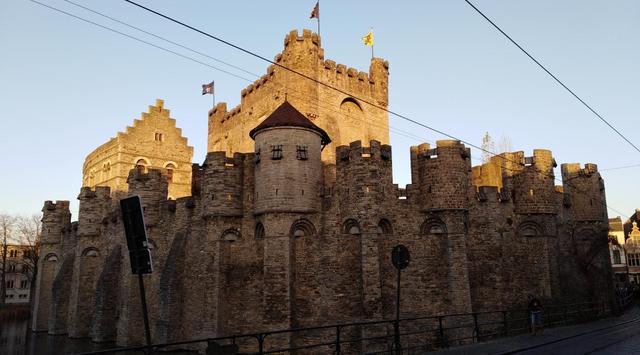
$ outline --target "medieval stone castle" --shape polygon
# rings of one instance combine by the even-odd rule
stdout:
[[[471,167],[470,150],[458,141],[444,140],[411,148],[411,184],[402,189],[392,182],[392,161],[387,112],[358,101],[363,98],[385,108],[388,96],[388,62],[375,58],[367,74],[325,59],[318,36],[306,30],[301,34],[294,31],[285,37],[283,52],[274,57],[276,62],[340,89],[335,91],[272,65],[264,76],[242,91],[240,105],[230,110],[222,102],[209,112],[208,152],[203,164],[192,164],[192,151],[160,99],[131,127],[91,153],[84,164],[78,221],[71,223],[68,201],[45,202],[41,254],[33,317],[33,330],[122,344],[142,344],[144,337],[137,281],[131,271],[117,199],[127,195],[141,195],[155,272],[145,277],[154,343],[317,325],[393,318],[395,307],[395,272],[389,258],[392,247],[400,243],[409,247],[413,261],[403,273],[402,317],[483,311],[521,306],[529,293],[552,302],[595,300],[609,302],[612,278],[607,249],[608,223],[604,185],[595,165],[562,164],[562,186],[555,186],[553,168],[557,165],[549,150],[503,153],[481,166]]]

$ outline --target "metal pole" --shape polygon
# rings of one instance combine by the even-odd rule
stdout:
[[[147,308],[145,291],[143,279],[143,275],[138,269],[138,276],[139,284],[141,299],[145,331],[148,355],[153,355],[153,350],[151,340]]]
[[[508,322],[507,313],[508,312],[504,311],[502,313],[503,317],[504,331],[505,336],[508,336],[509,334]]]
[[[443,321],[443,317],[441,316],[438,317],[439,336],[439,345],[441,348],[444,347],[444,336]]]
[[[319,6],[320,1],[318,0],[317,4],[318,4],[317,24],[317,32],[319,39],[319,44],[321,45],[320,25],[320,4]]]

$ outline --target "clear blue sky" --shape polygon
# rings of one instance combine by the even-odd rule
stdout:
[[[207,113],[212,97],[200,95],[201,84],[216,80],[216,99],[236,106],[245,81],[52,11],[27,0],[4,0],[0,2],[0,153],[3,168],[0,177],[0,211],[24,214],[39,212],[45,199],[70,199],[75,214],[84,156],[128,125],[160,97],[195,149],[194,162],[203,162],[206,153]],[[535,148],[551,149],[557,162],[593,162],[603,169],[640,163],[640,154],[630,147],[529,60],[462,0],[418,1],[351,1],[325,0],[321,2],[322,36],[326,58],[367,71],[371,52],[359,40],[373,25],[376,55],[390,61],[390,109],[479,145],[487,130],[496,140],[503,135],[510,137],[514,150],[523,150],[529,156]],[[640,146],[640,46],[640,1],[475,0],[476,5],[595,108],[635,144]],[[315,1],[144,1],[140,2],[270,58],[282,50],[283,38],[291,29],[315,28],[315,21],[307,19]],[[134,7],[122,1],[72,0],[258,74],[264,74],[267,64]],[[603,171],[609,205],[628,216],[640,205],[640,167]],[[402,186],[410,182],[409,147],[420,142],[392,133],[394,180]],[[40,1],[191,56],[192,54],[78,8],[62,0]],[[431,141],[445,138],[390,116],[390,125]],[[204,57],[197,59],[225,68]]]

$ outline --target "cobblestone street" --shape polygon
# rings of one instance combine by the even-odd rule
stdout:
[[[635,307],[619,317],[615,317],[579,325],[546,329],[543,335],[538,336],[524,335],[483,343],[470,345],[437,352],[435,354],[449,355],[520,354],[532,355],[537,354],[596,354],[601,355],[636,354],[640,353],[640,308]]]

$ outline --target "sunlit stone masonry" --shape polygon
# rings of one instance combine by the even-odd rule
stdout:
[[[259,80],[242,90],[240,104],[229,111],[224,102],[209,111],[208,151],[203,163],[191,165],[192,151],[161,100],[125,131],[89,155],[84,167],[78,222],[71,222],[68,201],[44,202],[43,236],[33,315],[33,330],[129,345],[145,342],[137,281],[131,271],[117,199],[136,194],[143,199],[148,235],[151,241],[154,273],[145,277],[153,341],[157,343],[317,325],[393,318],[395,314],[395,271],[389,259],[392,247],[400,243],[408,246],[413,260],[402,276],[402,317],[473,312],[522,306],[530,293],[549,303],[593,300],[611,304],[612,275],[607,248],[608,223],[604,184],[595,164],[562,164],[563,186],[555,186],[553,172],[556,162],[549,150],[534,150],[532,154],[505,152],[481,166],[472,167],[470,150],[458,141],[444,140],[433,146],[423,144],[411,148],[411,183],[404,188],[394,184],[387,112],[367,103],[387,107],[389,63],[374,57],[367,73],[325,59],[319,36],[307,30],[288,34],[274,62],[341,89],[336,91],[272,65]],[[296,334],[268,337],[270,346],[295,346],[325,335]],[[352,352],[371,350],[377,343],[352,345]]]

